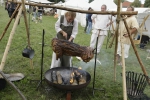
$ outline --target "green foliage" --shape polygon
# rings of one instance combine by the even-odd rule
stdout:
[[[150,7],[150,0],[145,0],[144,7]]]
[[[90,3],[95,0],[89,0],[89,4]]]
[[[133,4],[132,2],[131,5],[132,6],[137,7],[141,7],[141,2],[138,0],[134,0]]]
[[[64,0],[48,0],[48,1],[57,3],[61,1],[64,2],[66,1]]]
[[[118,5],[118,0],[113,0],[116,5]],[[125,0],[121,0],[122,4]]]

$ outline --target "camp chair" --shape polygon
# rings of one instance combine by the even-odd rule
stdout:
[[[142,99],[146,96],[145,95],[143,92],[147,84],[147,76],[144,75],[140,73],[140,74],[129,71],[127,72],[126,73],[126,85],[128,98],[131,100],[150,100],[148,99]]]

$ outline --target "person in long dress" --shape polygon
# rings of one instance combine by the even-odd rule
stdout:
[[[63,15],[59,18],[55,24],[55,29],[57,33],[57,36],[55,36],[59,39],[62,39],[67,40],[71,42],[73,42],[73,41],[75,38],[78,32],[78,21],[74,18],[76,18],[76,13],[74,12],[69,11],[64,14],[66,15]],[[53,52],[51,65],[50,68],[59,67],[71,67],[71,60],[72,60],[71,56],[68,56],[64,55],[61,57],[59,58],[61,59],[56,60],[56,56],[55,52]]]

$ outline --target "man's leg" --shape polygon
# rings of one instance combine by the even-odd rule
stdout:
[[[92,32],[90,43],[90,47],[93,49],[95,49],[96,40],[97,36],[97,34],[93,33]]]
[[[100,35],[98,39],[97,52],[98,53],[99,53],[103,44],[104,40],[106,36],[104,35]]]

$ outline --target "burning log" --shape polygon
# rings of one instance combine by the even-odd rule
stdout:
[[[82,74],[84,73],[81,73],[76,70],[75,69],[74,75],[75,73],[75,79],[76,79],[78,84],[80,85],[81,84],[85,84],[86,83],[86,79],[85,75]]]
[[[74,72],[72,72],[70,76],[70,83],[72,84],[74,81]]]
[[[57,84],[57,82],[56,71],[52,71],[51,76],[52,82],[56,84]]]
[[[62,84],[62,75],[61,77],[60,71],[58,71],[56,72],[57,80],[58,84]]]
[[[72,72],[71,75],[70,80],[70,84],[73,85],[78,85],[77,81],[75,77],[74,72]]]
[[[86,82],[86,77],[82,75],[80,75],[79,82],[79,86],[81,84],[85,84]]]
[[[53,38],[52,41],[51,45],[53,50],[56,54],[56,58],[58,61],[58,57],[59,59],[62,55],[73,56],[77,56],[81,57],[84,62],[89,62],[94,56],[94,50],[90,47],[85,46],[81,46],[77,44],[70,42],[69,41],[55,38]]]

